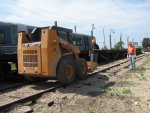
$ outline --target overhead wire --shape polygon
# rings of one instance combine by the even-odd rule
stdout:
[[[132,16],[132,18],[135,18],[131,21],[138,22],[139,25],[142,26],[142,23],[140,21],[141,19],[140,18],[136,18],[133,14],[129,13],[127,10],[114,0],[111,1],[117,6],[125,13],[130,16]]]

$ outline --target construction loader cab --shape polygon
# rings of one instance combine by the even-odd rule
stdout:
[[[70,29],[59,27],[54,26],[52,27],[47,27],[36,29],[35,28],[31,34],[29,34],[25,32],[19,32],[18,35],[18,73],[25,76],[33,78],[55,78],[60,82],[66,84],[73,82],[76,78],[81,78],[86,76],[88,71],[89,63],[83,58],[79,58],[80,50],[78,47],[74,46],[71,42],[70,37],[72,33],[72,30]]]

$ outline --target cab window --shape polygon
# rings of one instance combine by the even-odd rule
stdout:
[[[17,37],[18,39],[17,35],[18,35],[17,31],[17,27],[15,26],[11,26],[11,34],[12,40],[12,44],[17,44]]]
[[[5,42],[4,38],[5,34],[4,32],[0,30],[0,44],[4,44]]]

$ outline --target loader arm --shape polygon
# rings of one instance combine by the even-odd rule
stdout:
[[[61,47],[66,49],[74,54],[76,58],[79,58],[80,50],[76,47],[70,43],[66,40],[65,40],[62,38],[58,36],[59,44],[60,42]]]

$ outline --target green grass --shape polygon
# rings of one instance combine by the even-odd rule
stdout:
[[[147,80],[147,78],[143,76],[142,76],[138,78],[140,81]]]
[[[135,83],[133,80],[127,79],[123,79],[122,82],[125,82],[129,85],[131,85]]]
[[[129,73],[125,75],[122,80],[123,82],[132,83],[134,82],[129,79],[132,75],[133,74],[129,74]]]
[[[117,95],[128,95],[132,94],[131,90],[127,88],[108,88],[104,91],[108,94],[115,95],[119,94]]]
[[[139,71],[145,71],[145,68],[143,66],[139,68]]]
[[[135,82],[131,81],[130,77],[132,77],[133,79],[133,77],[141,81],[144,80],[148,79],[145,77],[144,76],[145,69],[144,66],[142,66],[140,67],[135,71],[131,73],[127,73],[124,77],[122,81],[130,83],[134,83]]]
[[[89,113],[95,113],[95,111],[94,110],[90,110]]]
[[[132,94],[130,90],[131,89],[123,88],[121,91],[121,93],[127,95]]]
[[[145,58],[147,59],[143,61],[143,65],[150,63],[150,58]]]
[[[16,71],[17,70],[16,65],[14,62],[12,65],[11,63],[11,71]]]

